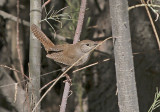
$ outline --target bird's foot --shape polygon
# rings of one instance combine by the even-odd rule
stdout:
[[[66,80],[63,81],[64,83],[67,82],[71,85],[70,86],[72,85],[72,81],[69,75],[67,74],[65,74]]]

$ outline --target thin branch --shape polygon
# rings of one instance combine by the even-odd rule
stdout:
[[[52,73],[60,71],[62,69],[57,69],[59,70],[55,70],[51,72],[45,73],[40,76],[35,78],[35,79],[32,78],[24,80],[17,82],[15,83],[19,84],[25,82],[29,80],[36,80],[37,78],[45,76]],[[12,84],[2,85],[1,84],[0,88],[2,88],[10,86],[14,86],[16,84],[14,83],[10,83]],[[18,72],[20,72],[19,70]],[[3,65],[3,67],[4,67],[4,66]],[[16,70],[16,72],[17,72],[17,71]]]
[[[0,65],[0,67],[3,67],[16,72],[19,73],[20,73],[24,76],[26,76],[24,77],[28,79],[30,78],[18,70],[14,68],[12,68],[8,66],[4,65]]]
[[[0,15],[5,19],[11,19],[9,20],[17,21],[17,17],[14,16],[1,10],[0,11]],[[20,19],[19,18],[20,21],[18,22],[29,27],[30,25],[31,24],[27,21]]]
[[[47,0],[42,6],[42,9],[48,4],[51,0]]]
[[[67,80],[65,83],[65,85],[63,95],[61,104],[60,108],[60,112],[65,112],[67,103],[67,101],[70,89],[70,84]]]
[[[73,71],[73,73],[77,72],[84,69],[88,68],[95,65],[99,64],[100,62],[96,62],[91,64],[81,68]],[[110,60],[109,57],[108,59],[104,59],[102,62],[105,62]]]
[[[22,74],[23,80],[24,78],[24,72],[23,68],[22,59],[21,51],[19,45],[20,45],[19,40],[19,0],[17,0],[17,39],[16,37],[17,41],[17,49],[18,57],[20,65],[20,69]]]
[[[160,42],[157,31],[156,30],[154,23],[152,19],[151,15],[147,6],[145,6],[145,8],[147,12],[149,18],[154,32],[156,37],[159,49],[160,51]],[[143,2],[145,4],[146,4],[144,0],[140,1]]]
[[[82,29],[84,18],[85,12],[87,1],[88,0],[81,0],[81,5],[79,15],[78,22],[74,38],[73,43],[73,44],[77,43],[80,39],[80,36]],[[60,108],[60,112],[65,112],[66,108],[67,101],[70,89],[70,85],[68,81],[66,81],[65,84],[63,95],[61,104]]]
[[[132,6],[128,8],[129,11],[135,8],[147,6],[149,7],[153,7],[160,8],[160,5],[148,4],[143,3],[145,4],[140,4]]]
[[[18,83],[19,82],[20,82],[20,78],[19,77],[17,72],[15,71],[13,71],[16,79]],[[21,83],[20,83],[19,84],[21,88],[23,87]],[[15,69],[14,65],[11,66]]]
[[[87,0],[81,0],[81,5],[79,15],[78,22],[75,34],[73,44],[77,43],[79,41],[81,32],[82,31],[82,27],[85,13]]]
[[[14,68],[12,68],[8,66],[4,65],[0,65],[0,67],[3,67],[13,71],[15,71],[19,73],[21,73],[21,72]]]
[[[56,79],[53,80],[43,86],[39,91],[40,92],[44,89],[51,84],[52,84],[52,81],[53,83]]]

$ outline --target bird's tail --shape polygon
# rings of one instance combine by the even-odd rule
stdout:
[[[32,32],[38,40],[42,43],[44,47],[47,52],[51,49],[50,48],[54,47],[54,45],[50,39],[43,33],[39,27],[34,24],[31,25],[31,30]]]

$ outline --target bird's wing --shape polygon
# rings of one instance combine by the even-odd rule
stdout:
[[[40,30],[42,29],[40,29],[34,24],[31,25],[31,30],[32,32],[35,36],[43,45],[46,51],[49,51],[51,47],[52,49],[54,47],[54,45],[50,39]]]
[[[55,45],[48,50],[51,51],[63,51],[67,49],[68,49],[69,45],[70,44],[63,44],[61,45]]]
[[[59,63],[63,63],[62,64],[70,66],[71,65],[76,61],[76,57],[75,59],[74,56],[70,57],[72,56],[69,57],[64,55],[64,53],[62,52],[54,53],[54,52],[50,54],[47,54],[46,57],[47,57],[54,60],[55,61]]]

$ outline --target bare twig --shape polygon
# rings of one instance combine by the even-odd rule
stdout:
[[[62,70],[60,69],[57,70],[43,74],[40,76],[41,77],[42,77],[55,72]],[[10,86],[14,86],[16,84],[14,83],[10,83],[12,84],[2,85],[1,84],[0,88],[2,88]],[[25,80],[23,80],[19,82],[15,82],[18,84],[28,81],[29,79]],[[37,78],[35,79],[31,78],[33,79],[30,78],[30,80],[36,80],[36,79],[40,77],[35,77]],[[18,72],[20,72],[19,70]],[[4,66],[3,65],[3,67],[4,67]],[[15,72],[16,72],[16,71],[15,70]]]
[[[19,73],[20,73],[28,79],[30,78],[18,70],[14,68],[12,68],[8,66],[4,65],[0,65],[0,67],[3,67],[16,72]]]
[[[152,19],[151,15],[147,6],[145,6],[145,8],[147,12],[149,18],[154,32],[156,37],[156,38],[159,48],[160,51],[160,42],[157,31],[156,30],[154,23]],[[144,0],[142,0],[140,1],[144,4],[146,4]]]
[[[0,65],[0,67],[3,67],[13,71],[15,71],[19,73],[22,73],[14,68],[12,68],[8,66],[4,65]]]
[[[63,95],[61,104],[60,108],[60,112],[65,112],[67,102],[68,96],[70,89],[70,85],[68,81],[64,83],[66,84],[65,85]]]
[[[48,86],[53,83],[56,79],[53,80],[43,86],[39,91],[40,92]]]
[[[15,71],[13,71],[16,79],[18,83],[19,82],[20,82],[20,79],[17,72]],[[20,83],[19,84],[22,89],[22,84]],[[12,65],[12,68],[15,69],[14,65]]]
[[[73,43],[74,44],[78,42],[80,38],[80,36],[82,29],[84,18],[86,6],[87,0],[81,0],[81,5],[79,15],[78,22],[74,38]],[[68,96],[70,89],[70,85],[68,81],[66,81],[65,84],[63,95],[61,104],[60,108],[60,112],[65,112],[66,108],[66,107]]]
[[[0,11],[0,15],[5,19],[10,19],[14,21],[17,21],[17,17],[14,16],[5,12],[1,10]],[[30,23],[24,20],[20,19],[19,18],[20,21],[18,22],[29,27],[30,25]]]
[[[19,45],[20,45],[19,40],[19,0],[17,0],[17,39],[16,37],[17,41],[17,49],[18,57],[20,65],[20,67],[23,79],[24,79],[24,73],[22,61],[21,51]]]
[[[81,0],[81,4],[80,11],[79,15],[78,22],[75,34],[73,44],[77,43],[79,40],[82,29],[83,22],[85,13],[86,5],[87,0]]]
[[[152,7],[159,8],[160,8],[160,5],[155,5],[151,3],[150,5],[149,2],[151,0],[147,0],[147,4],[140,4],[129,7],[128,9],[130,12],[130,10],[135,8],[147,6],[155,13],[156,17],[155,21],[157,21],[159,17],[159,15],[158,10],[156,10]]]
[[[48,4],[51,0],[47,0],[42,6],[42,9]]]
[[[129,7],[128,10],[131,10],[135,8],[147,6],[150,7],[155,7],[160,8],[160,5],[148,4],[144,4],[146,3],[142,4],[139,4]]]
[[[101,62],[97,62],[93,63],[84,67],[81,68],[73,71],[73,73],[77,72],[84,69],[88,68],[95,65],[99,64]],[[108,59],[104,59],[103,62],[111,60],[109,58]]]

